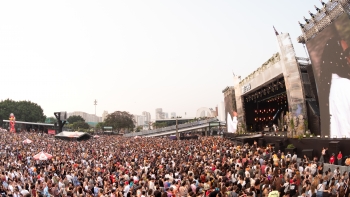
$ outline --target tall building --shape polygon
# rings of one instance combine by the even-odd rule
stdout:
[[[71,116],[80,116],[86,121],[84,122],[88,122],[95,123],[102,122],[102,117],[99,117],[94,114],[89,114],[85,112],[77,111],[73,112],[71,112],[67,114],[67,118],[69,118]]]
[[[218,117],[220,121],[226,121],[225,116],[225,105],[223,101],[222,100],[219,104],[218,109]]]
[[[156,108],[155,112],[156,116],[156,120],[163,119],[164,119],[164,114],[162,110],[162,108]]]
[[[171,112],[171,114],[170,118],[176,118],[176,113],[175,112]]]
[[[143,113],[142,111],[142,115],[145,117],[144,124],[144,130],[149,129],[150,129],[151,119],[151,114],[148,112],[144,111]]]
[[[167,112],[163,112],[163,119],[169,119],[168,113]]]
[[[135,120],[135,126],[140,126],[144,127],[145,123],[146,116],[140,115],[133,115]]]
[[[103,123],[106,119],[108,114],[108,111],[104,111],[102,115],[102,121]]]

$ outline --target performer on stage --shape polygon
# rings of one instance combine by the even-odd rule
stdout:
[[[228,113],[227,118],[227,125],[228,133],[235,133],[237,130],[237,124],[238,122],[237,117],[237,113],[234,111],[232,111],[232,113],[233,119],[230,114],[231,113]]]

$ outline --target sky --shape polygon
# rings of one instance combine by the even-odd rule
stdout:
[[[111,113],[115,111],[127,111],[133,114],[140,114],[144,111],[149,111],[154,120],[156,108],[162,108],[166,112],[176,112],[178,116],[195,117],[197,108],[204,107],[213,108],[224,100],[222,89],[233,84],[232,72],[245,77],[254,71],[279,50],[273,26],[280,32],[289,33],[292,39],[297,56],[306,57],[305,48],[295,40],[301,33],[298,21],[303,21],[303,16],[309,18],[308,11],[316,12],[313,5],[321,6],[319,0],[267,0],[263,1],[213,0],[179,0],[173,1],[139,0],[117,1],[112,0],[94,1],[87,0],[47,1],[20,1],[0,1],[0,83],[2,88],[0,99],[27,100],[37,103],[42,107],[46,116],[51,116],[58,111],[95,113],[94,99],[97,99],[96,114],[100,117],[105,110]]]

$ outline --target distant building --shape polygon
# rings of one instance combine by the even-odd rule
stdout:
[[[196,113],[196,117],[216,117],[216,111],[215,111],[211,108],[201,107],[203,108],[199,108]]]
[[[169,117],[167,112],[163,112],[163,119],[168,119]]]
[[[223,101],[219,103],[218,110],[218,117],[220,121],[226,121],[225,116],[226,118],[225,111],[225,104]]]
[[[170,118],[176,118],[176,113],[175,112],[171,112],[171,114]]]
[[[164,119],[164,114],[162,110],[162,108],[156,108],[155,112],[156,116],[156,118],[155,116],[156,120]]]
[[[176,125],[176,119],[164,119],[160,120],[157,120],[154,122],[159,123],[165,123],[167,127],[168,126],[171,126]],[[191,118],[178,118],[177,120],[178,124],[184,124],[189,122],[195,119]]]
[[[144,127],[145,123],[146,116],[140,115],[133,115],[135,120],[135,125],[136,127],[140,126]]]
[[[106,119],[108,114],[108,111],[104,111],[102,115],[102,121],[103,123]]]
[[[94,114],[89,114],[85,112],[77,111],[73,112],[71,112],[67,114],[67,118],[69,118],[71,116],[81,116],[85,121],[86,122],[95,123],[102,122],[102,117],[99,117]]]
[[[141,113],[143,114],[141,115],[145,116],[145,120],[144,121],[145,123],[144,130],[146,130],[150,129],[151,119],[151,114],[148,112],[145,111]]]

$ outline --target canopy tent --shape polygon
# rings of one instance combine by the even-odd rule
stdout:
[[[22,143],[27,144],[29,144],[33,142],[33,141],[29,139],[25,139]]]
[[[47,160],[52,158],[52,155],[44,152],[41,152],[37,154],[32,157],[36,160]]]
[[[89,133],[81,132],[72,132],[64,131],[55,135],[56,138],[71,140],[73,139],[74,140],[78,140],[78,141],[87,139],[91,138],[91,135],[87,134]]]

